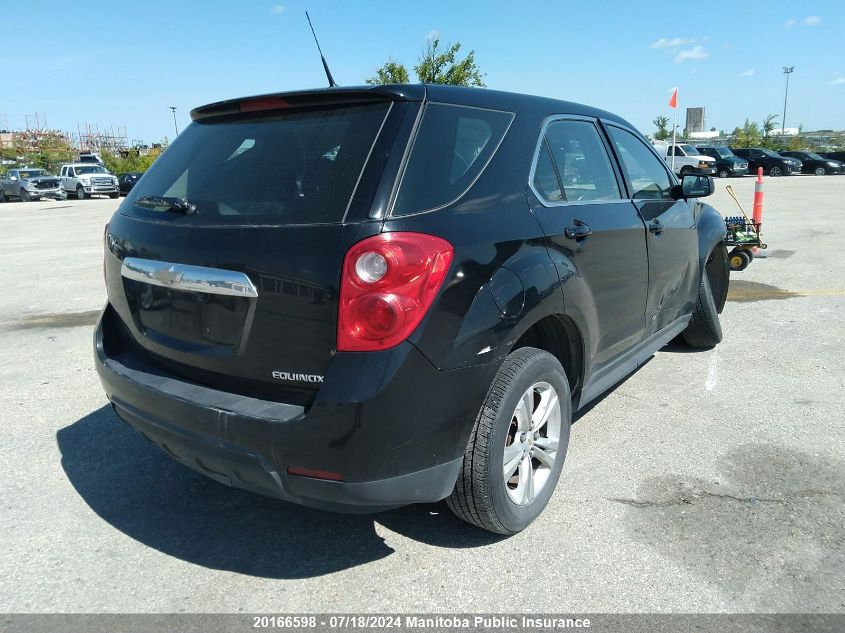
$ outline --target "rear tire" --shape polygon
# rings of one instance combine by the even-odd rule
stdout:
[[[78,200],[83,200],[86,198],[86,194],[82,186],[78,186],[76,190],[76,195]]]
[[[696,306],[689,324],[682,334],[685,341],[691,347],[699,349],[710,349],[722,341],[723,335],[719,318],[720,304],[722,308],[727,295],[728,282],[723,279],[727,276],[727,271],[724,265],[721,253],[726,249],[721,244],[711,255],[701,276]],[[714,286],[718,295],[714,295]],[[711,287],[711,277],[713,277],[713,283]]]
[[[462,467],[452,494],[446,500],[448,507],[459,518],[491,532],[508,535],[517,533],[529,525],[545,508],[555,488],[563,466],[569,439],[571,420],[571,397],[568,379],[558,359],[546,352],[535,348],[525,347],[512,352],[499,368],[478,415],[465,452]],[[533,409],[526,415],[529,406]]]
[[[4,191],[1,186],[0,189],[0,203],[2,203],[6,202],[6,196]]]

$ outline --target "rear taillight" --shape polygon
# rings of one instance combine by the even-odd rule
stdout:
[[[341,282],[337,345],[338,351],[375,351],[390,348],[404,341],[418,325],[431,305],[446,276],[455,251],[449,242],[431,235],[407,232],[382,233],[365,239],[351,247],[344,259]]]

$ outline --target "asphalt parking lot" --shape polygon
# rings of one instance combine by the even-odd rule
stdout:
[[[725,343],[706,353],[669,346],[576,420],[561,483],[545,513],[523,533],[507,539],[481,532],[453,518],[444,505],[416,506],[373,516],[336,515],[289,505],[217,484],[179,465],[117,420],[108,407],[92,364],[91,328],[105,300],[101,267],[103,226],[119,202],[107,199],[0,204],[0,482],[0,612],[300,612],[304,611],[681,612],[845,612],[845,250],[845,177],[798,176],[766,180],[765,234],[768,258],[755,260],[744,273],[733,273],[730,299],[722,316]],[[736,211],[720,179],[712,202],[727,216]],[[750,210],[754,178],[729,181]]]

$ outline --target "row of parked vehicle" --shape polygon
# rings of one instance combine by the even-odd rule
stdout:
[[[654,143],[656,149],[668,164],[673,165],[675,173],[682,176],[688,173],[717,176],[724,178],[744,176],[749,173],[755,174],[761,166],[767,175],[776,177],[800,173],[820,175],[845,174],[845,152],[837,152],[824,155],[805,151],[785,151],[778,153],[766,148],[733,148],[717,146],[694,146],[687,144],[674,144],[659,141]]]
[[[66,200],[71,195],[81,200],[96,195],[107,195],[114,199],[129,192],[140,177],[141,173],[124,173],[116,176],[110,173],[103,165],[87,163],[62,164],[58,177],[44,169],[27,167],[11,169],[0,180],[0,203],[13,198],[25,202],[42,199]]]

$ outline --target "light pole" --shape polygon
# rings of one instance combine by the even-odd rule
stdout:
[[[174,106],[170,106],[173,116],[175,132],[178,137],[178,127],[176,119],[176,107]]]
[[[785,65],[783,68],[783,72],[786,76],[786,83],[784,103],[784,108],[782,120],[782,138],[785,134],[785,121],[787,106],[788,91],[789,81],[789,76],[794,70],[794,66],[786,67]]]

